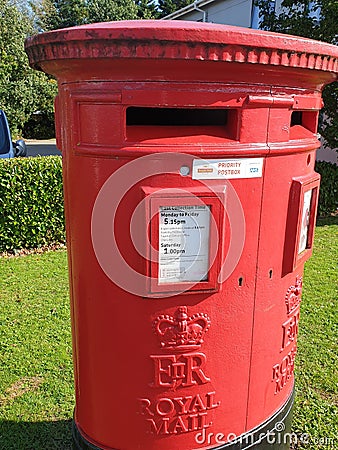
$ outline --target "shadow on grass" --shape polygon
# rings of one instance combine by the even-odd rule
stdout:
[[[0,450],[71,450],[71,420],[60,420],[62,421],[48,422],[24,422],[0,421]]]
[[[330,216],[317,218],[317,221],[316,226],[336,225],[338,225],[338,215],[334,215]]]

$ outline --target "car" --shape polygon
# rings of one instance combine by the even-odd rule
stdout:
[[[27,155],[27,148],[25,143],[23,139],[20,139],[15,142],[12,142],[10,131],[6,115],[3,110],[0,110],[0,158],[23,157]]]

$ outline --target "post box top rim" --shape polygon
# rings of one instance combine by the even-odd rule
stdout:
[[[128,21],[105,22],[60,29],[38,34],[30,37],[26,40],[25,45],[32,67],[39,68],[39,61],[53,60],[73,58],[78,59],[113,57],[106,50],[109,45],[119,45],[120,52],[112,54],[117,58],[133,57],[138,58],[146,58],[195,59],[220,59],[219,55],[209,58],[201,57],[201,51],[212,46],[225,48],[232,47],[243,54],[237,62],[252,62],[270,64],[261,56],[264,51],[283,53],[289,56],[295,54],[308,56],[312,55],[336,61],[325,68],[320,64],[314,64],[309,68],[334,72],[338,72],[338,46],[302,37],[227,25],[186,21],[132,20]],[[140,52],[131,44],[139,42],[147,45],[147,52]],[[77,52],[68,55],[66,49],[76,42]],[[177,51],[173,51],[163,54],[166,46],[175,46]],[[280,58],[271,64],[278,65],[288,65]],[[184,45],[190,47],[183,57],[180,50]],[[53,45],[52,55],[48,55],[45,49]],[[90,45],[95,45],[95,54],[89,51]],[[255,54],[252,60],[247,59],[250,52]],[[299,67],[309,67],[305,64]]]

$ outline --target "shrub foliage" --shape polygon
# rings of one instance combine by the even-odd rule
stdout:
[[[319,199],[318,214],[322,216],[328,215],[332,213],[336,213],[338,209],[338,167],[336,164],[324,161],[316,161],[315,169],[321,176],[321,182],[319,195]]]
[[[48,157],[0,159],[0,252],[24,248],[35,248],[56,243],[61,243],[65,241],[65,234],[63,200],[61,156],[50,156]]]

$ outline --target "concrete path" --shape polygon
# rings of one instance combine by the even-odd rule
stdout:
[[[27,156],[36,156],[61,155],[61,153],[57,148],[55,139],[50,139],[48,140],[25,140],[27,148]]]

